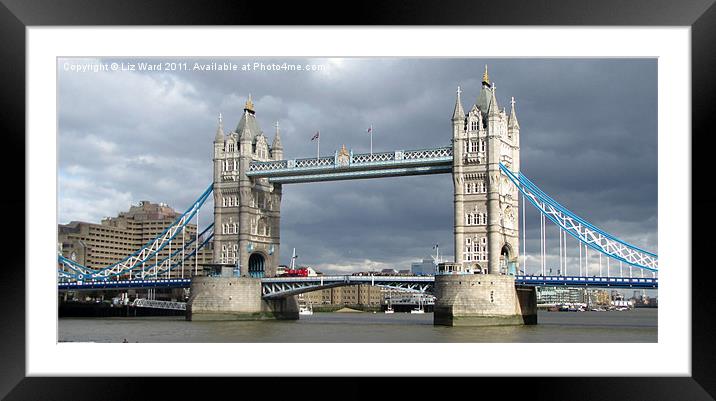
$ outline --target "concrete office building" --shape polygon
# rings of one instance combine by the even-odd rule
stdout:
[[[128,211],[119,213],[116,217],[105,217],[99,224],[76,221],[58,225],[58,247],[63,256],[92,269],[97,269],[111,265],[132,254],[159,235],[181,215],[167,204],[142,201],[136,205],[132,205]],[[196,237],[196,226],[188,223],[183,233],[179,233],[169,245],[159,252],[157,258],[160,260],[191,242]],[[199,250],[198,265],[211,262],[211,251],[209,246]],[[184,275],[190,277],[194,264],[193,258],[186,261]],[[172,276],[178,277],[182,275],[181,270],[175,270]],[[201,237],[199,243],[204,242]]]

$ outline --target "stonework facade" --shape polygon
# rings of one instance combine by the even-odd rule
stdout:
[[[370,306],[379,306],[383,303],[384,295],[384,290],[378,286],[372,286],[368,284],[358,284],[360,285],[343,286],[323,289],[298,295],[298,300],[315,305],[347,305]]]
[[[246,176],[251,161],[281,160],[284,156],[277,124],[275,136],[271,145],[258,124],[250,95],[241,118],[235,130],[225,134],[221,117],[214,141],[214,225],[213,264],[235,267],[238,263],[240,276],[256,278],[275,275],[275,270],[279,262],[281,185],[271,183],[265,178],[252,179]]]
[[[496,97],[495,86],[489,82],[486,68],[481,90],[475,104],[465,114],[461,101],[459,87],[452,120],[453,134],[453,147],[454,219],[455,261],[468,271],[495,274],[506,274],[516,267],[519,249],[518,190],[500,170],[499,163],[503,164],[512,171],[519,171],[520,154],[519,139],[520,130],[515,111],[513,99],[509,116],[504,108],[500,110]]]

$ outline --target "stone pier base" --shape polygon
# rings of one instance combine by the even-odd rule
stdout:
[[[187,306],[186,319],[191,321],[206,320],[263,320],[270,319],[295,320],[299,318],[298,311],[298,305],[295,297],[288,297],[283,299],[267,301],[261,298],[261,284],[260,279],[240,277],[194,277],[192,281],[189,300]]]
[[[520,286],[515,286],[515,281],[513,276],[487,274],[447,274],[435,276],[435,292],[434,325],[459,326],[487,326],[537,324],[536,293],[534,287]]]

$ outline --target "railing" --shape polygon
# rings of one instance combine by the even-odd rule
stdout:
[[[186,303],[184,302],[170,301],[150,300],[142,298],[138,298],[131,304],[136,307],[149,308],[161,309],[178,310],[186,310]]]
[[[543,192],[522,173],[510,171],[505,165],[499,164],[502,171],[527,199],[531,203],[547,218],[556,224],[564,231],[591,248],[612,258],[636,267],[653,272],[658,272],[658,258],[657,254],[646,251],[624,241],[596,227],[570,211]]]
[[[351,154],[347,165],[339,165],[338,161],[339,155],[321,157],[259,162],[255,161],[250,163],[247,175],[259,175],[263,172],[291,172],[300,169],[312,170],[325,168],[372,166],[388,166],[413,165],[419,162],[448,162],[452,160],[453,150],[450,146],[437,148],[402,151],[355,154]]]

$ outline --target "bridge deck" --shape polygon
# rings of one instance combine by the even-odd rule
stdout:
[[[442,147],[429,149],[387,152],[368,154],[348,154],[342,155],[336,152],[335,156],[262,162],[252,162],[246,175],[255,178],[268,178],[270,182],[281,183],[292,183],[326,181],[368,178],[449,173],[452,171],[453,156],[452,147]]]
[[[434,276],[368,276],[333,275],[329,276],[261,278],[264,298],[271,298],[282,297],[338,286],[364,284],[384,286],[406,291],[421,292],[431,292],[434,281]],[[540,276],[518,275],[515,279],[516,284],[534,286],[557,286],[580,287],[658,289],[658,278],[624,277],[591,277],[569,276]],[[58,290],[124,289],[141,288],[190,288],[191,278],[178,279],[143,280],[97,281],[75,282],[58,282]]]

